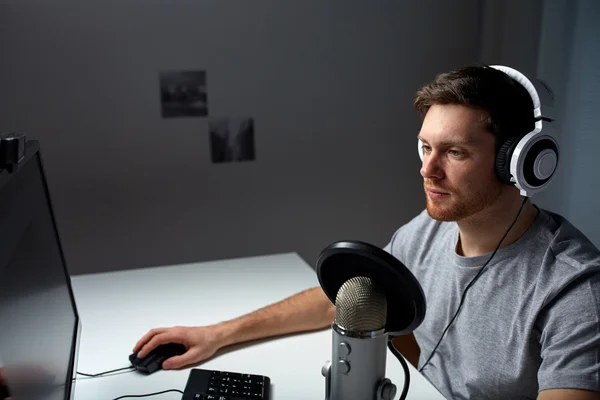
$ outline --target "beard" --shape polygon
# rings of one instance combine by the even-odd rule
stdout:
[[[458,221],[474,215],[480,212],[494,204],[500,196],[502,192],[502,184],[498,182],[477,187],[474,185],[469,185],[458,191],[453,188],[442,188],[437,185],[432,185],[424,181],[424,187],[426,199],[426,206],[429,216],[434,219],[440,221]],[[431,199],[427,193],[427,187],[434,186],[451,194],[441,199]]]

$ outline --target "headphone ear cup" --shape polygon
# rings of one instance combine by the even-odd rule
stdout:
[[[515,185],[511,181],[510,166],[510,161],[518,140],[520,136],[514,136],[507,139],[501,146],[496,156],[496,161],[495,166],[496,174],[498,178],[503,184],[510,185]]]
[[[423,161],[423,145],[421,140],[419,138],[418,140],[418,154],[420,158],[421,161]]]

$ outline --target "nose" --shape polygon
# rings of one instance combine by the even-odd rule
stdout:
[[[423,159],[422,165],[420,171],[423,178],[428,179],[443,179],[444,175],[443,169],[441,165],[441,161],[436,153],[433,151],[428,154],[424,154]]]

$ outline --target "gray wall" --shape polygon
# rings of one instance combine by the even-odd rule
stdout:
[[[22,131],[41,142],[50,188],[71,273],[103,271],[282,252],[296,252],[313,265],[321,249],[334,240],[353,238],[384,246],[395,229],[423,208],[424,203],[415,140],[420,123],[412,108],[413,92],[437,73],[479,60],[481,45],[479,0],[463,0],[460,7],[446,0],[421,2],[352,0],[256,1],[103,1],[41,2],[14,0],[0,3],[0,129]],[[157,75],[163,69],[206,69],[210,112],[214,116],[247,116],[255,118],[256,162],[211,165],[206,119],[161,119]]]
[[[481,45],[480,50],[482,62],[493,64],[501,64],[511,66],[526,74],[533,75],[537,74],[538,52],[543,15],[543,0],[529,0],[525,1],[519,0],[481,0]]]

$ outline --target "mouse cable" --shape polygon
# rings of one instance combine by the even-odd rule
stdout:
[[[127,370],[134,370],[135,368],[134,366],[131,366],[123,368],[107,371],[100,373],[94,374],[90,374],[79,372],[77,372],[77,374],[89,377],[96,377],[104,375],[115,372]]]
[[[499,249],[502,243],[510,231],[517,221],[522,210],[524,206],[528,199],[526,196],[522,196],[522,201],[520,207],[514,220],[505,233],[502,237],[500,241],[488,260],[486,262],[480,269],[476,275],[467,286],[463,292],[460,300],[459,305],[453,317],[444,330],[441,336],[433,350],[425,362],[418,371],[418,372],[422,373],[425,368],[432,358],[445,335],[448,330],[457,317],[462,307],[466,294],[468,290],[474,283],[479,277]]]
[[[170,390],[166,390],[159,392],[141,395],[126,395],[119,397],[113,400],[119,400],[125,398],[136,397],[134,398],[141,397],[145,397],[157,395],[170,392],[179,392],[180,394],[184,394],[183,391],[176,389],[168,389]]]

